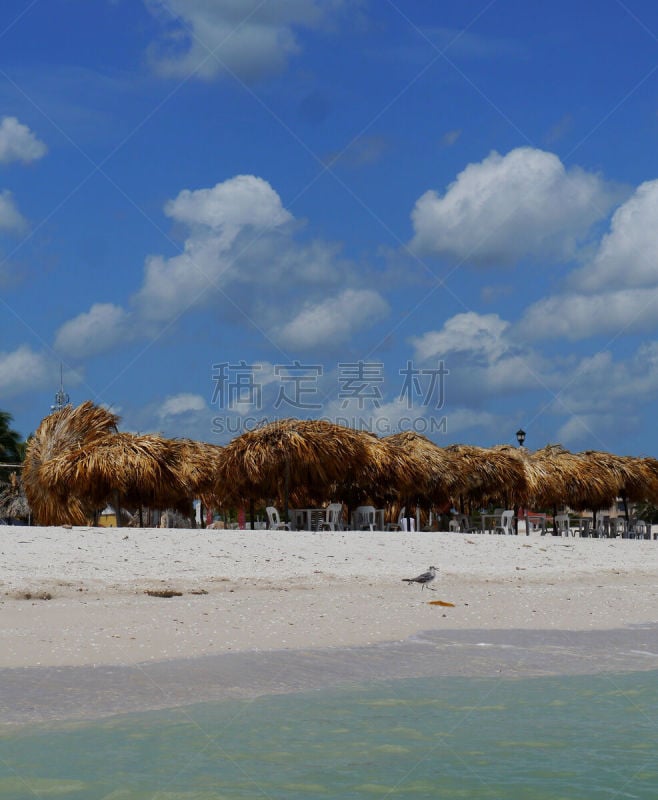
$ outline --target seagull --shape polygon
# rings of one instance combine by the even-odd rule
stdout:
[[[410,579],[401,579],[404,581],[409,583],[416,582],[420,584],[423,590],[427,584],[431,583],[435,579],[436,575],[436,569],[434,566],[430,566],[427,571],[421,574],[414,578]]]

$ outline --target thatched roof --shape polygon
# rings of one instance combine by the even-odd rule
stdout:
[[[613,501],[618,497],[622,497],[630,501],[643,501],[657,494],[658,475],[652,471],[650,460],[635,457],[614,455],[603,451],[594,451],[590,450],[580,454],[588,470],[592,470],[601,475],[607,474],[610,486],[614,487],[615,493]],[[604,507],[613,503],[602,503],[600,507]]]
[[[340,500],[342,494],[376,485],[386,452],[377,437],[322,420],[283,419],[242,434],[231,441],[224,449],[214,488],[214,495],[224,502],[243,502],[247,500],[283,500],[287,485],[291,496],[295,493],[321,500]]]
[[[443,504],[449,500],[453,490],[458,483],[453,461],[446,451],[420,434],[410,431],[406,431],[386,437],[382,440],[388,450],[390,474],[388,480],[390,492],[399,498],[418,499],[431,503]]]
[[[485,448],[468,445],[450,445],[444,449],[452,460],[453,467],[456,478],[453,488],[453,497],[461,496],[469,501],[480,504],[501,503],[507,506],[522,505],[528,494],[528,480],[524,465],[515,449],[505,446]]]
[[[114,501],[117,494],[123,506],[134,509],[141,505],[175,509],[189,514],[192,498],[202,495],[213,485],[222,450],[219,446],[184,440],[172,440],[153,435],[138,435],[117,432],[118,417],[88,402],[76,408],[68,406],[44,419],[28,446],[24,474],[26,489],[36,520],[41,524],[85,524],[96,509]]]
[[[643,468],[648,477],[647,483],[647,487],[645,495],[642,499],[654,504],[658,504],[658,460],[650,457],[638,458],[642,463]]]
[[[284,419],[238,436],[226,448],[188,440],[117,432],[118,416],[87,401],[75,409],[71,405],[45,418],[28,444],[23,475],[25,493],[36,522],[43,524],[85,524],[94,511],[119,497],[122,505],[134,509],[141,505],[189,512],[192,497],[201,497],[206,504],[224,505],[254,500],[283,500],[285,496],[300,505],[335,500],[351,503],[367,498],[381,503],[414,498],[433,504],[461,498],[472,503],[545,506],[566,505],[578,510],[609,507],[620,494],[630,500],[658,500],[658,460],[617,456],[597,451],[574,454],[555,444],[534,452],[502,445],[491,449],[457,444],[442,449],[418,433],[406,432],[380,439],[375,436],[321,420]]]
[[[23,472],[23,480],[26,494],[34,515],[35,521],[41,524],[85,524],[95,508],[89,503],[73,494],[65,483],[57,480],[52,484],[52,461],[66,454],[71,454],[102,440],[117,431],[118,416],[88,401],[77,407],[68,405],[43,419],[37,430],[28,442]]]

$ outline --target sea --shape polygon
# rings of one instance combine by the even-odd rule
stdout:
[[[632,798],[654,800],[658,797],[658,670],[532,677],[489,676],[483,677],[437,676],[353,682],[343,685],[211,702],[86,720],[5,726],[0,728],[0,800],[236,800],[240,799],[305,800],[312,798],[420,798],[520,800],[587,800]]]

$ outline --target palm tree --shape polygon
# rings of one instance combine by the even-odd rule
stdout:
[[[19,433],[12,429],[11,425],[13,421],[11,414],[5,411],[0,411],[0,464],[15,464],[23,461],[25,451],[24,444]],[[0,468],[0,481],[8,481],[10,473],[14,470],[4,468]]]

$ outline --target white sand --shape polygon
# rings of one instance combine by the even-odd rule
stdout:
[[[612,540],[440,533],[212,531],[196,530],[4,527],[0,529],[0,667],[49,665],[128,664],[231,651],[329,647],[401,640],[424,630],[531,628],[573,630],[608,629],[657,622],[658,541]],[[431,563],[439,569],[433,592],[401,581],[424,571]],[[180,590],[183,596],[164,599],[145,595],[146,589]],[[429,605],[432,600],[452,601],[454,608]],[[46,592],[52,599],[37,599]]]

